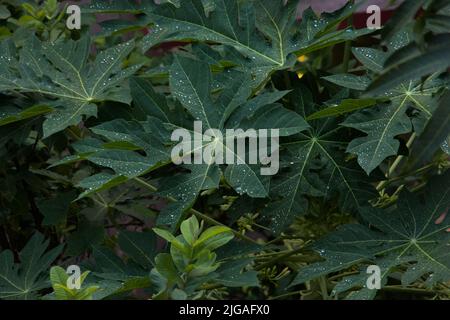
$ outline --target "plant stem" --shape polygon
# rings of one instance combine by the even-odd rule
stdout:
[[[394,177],[388,180],[384,186],[385,187],[386,187],[392,183],[414,175],[422,173],[429,169],[434,167],[435,165],[434,163],[430,163],[425,166],[415,170],[411,172],[406,173],[399,176]]]
[[[157,192],[158,189],[152,185],[148,183],[144,180],[138,177],[134,177],[136,178],[133,178],[133,180],[140,184],[149,190],[153,192]]]
[[[94,201],[96,203],[102,207],[105,207],[105,204],[100,201],[94,196],[90,197],[90,199]]]
[[[71,127],[68,127],[66,130],[72,137],[73,138],[77,141],[82,140],[82,136],[78,135],[75,131],[73,131]]]
[[[430,290],[415,288],[411,288],[395,286],[386,286],[380,289],[382,291],[394,292],[398,292],[414,294],[430,295],[443,294],[448,294],[449,292],[445,290]],[[269,300],[274,300],[295,295],[300,294],[304,291],[303,290],[297,291],[290,292],[277,296],[269,298]]]
[[[300,291],[289,292],[281,295],[280,295],[273,297],[271,297],[267,300],[275,300],[291,296],[295,295],[300,294],[304,291],[302,290]]]
[[[383,291],[399,292],[417,294],[428,295],[445,294],[449,294],[449,292],[444,290],[429,290],[416,288],[412,288],[395,286],[386,286],[380,289]]]
[[[108,207],[109,206],[107,201],[105,200],[101,194],[102,193],[96,193],[96,195],[100,200],[104,207]]]
[[[350,58],[351,48],[352,44],[351,41],[346,41],[345,44],[344,54],[343,61],[343,73],[347,73],[349,68],[349,64]]]
[[[288,90],[292,88],[292,84],[290,79],[290,75],[288,71],[285,71],[284,74],[284,81],[286,86],[286,90]]]
[[[205,284],[201,286],[201,289],[206,290],[211,290],[218,289],[223,287],[225,286],[221,284],[217,284],[215,283],[213,284]]]
[[[321,292],[321,293],[323,300],[329,300],[328,290],[325,276],[322,276],[318,279]]]
[[[345,42],[344,54],[343,61],[343,73],[347,73],[349,68],[349,64],[351,53],[352,42],[353,41],[349,40]],[[348,27],[351,27],[353,24],[353,16],[350,16],[347,21],[348,23]],[[353,4],[354,4],[354,0],[349,1]]]
[[[387,180],[385,180],[379,183],[376,189],[379,191],[383,190],[388,183],[391,176],[397,168],[403,159],[404,157],[403,155],[399,155],[393,163],[389,168],[388,171],[386,175]],[[413,133],[407,142],[406,146],[409,149],[413,143],[416,137],[416,133]]]
[[[296,249],[289,251],[271,259],[270,260],[259,265],[254,268],[254,270],[258,271],[270,266],[291,256],[299,253],[304,250],[304,247],[303,246]]]
[[[358,271],[350,271],[348,272],[347,272],[333,276],[329,277],[329,281],[333,281],[344,277],[353,275],[361,273]]]

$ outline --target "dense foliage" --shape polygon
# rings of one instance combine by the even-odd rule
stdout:
[[[252,0],[216,0],[116,1],[94,0],[82,9],[83,29],[71,31],[65,27],[65,7],[55,1],[0,1],[0,290],[0,299],[323,299],[450,298],[450,216],[445,214],[450,206],[449,133],[450,6],[446,0],[407,0],[382,30],[352,28],[352,16],[357,7],[350,2],[336,12],[318,15],[308,8],[299,21],[296,1]],[[273,176],[261,175],[261,164],[174,164],[171,159],[173,129],[193,130],[194,120],[201,121],[204,129],[278,129],[280,134],[280,170]],[[381,289],[367,289],[367,266],[378,265],[381,271]],[[68,288],[67,266],[81,266],[81,289]],[[118,18],[103,22],[101,32],[93,35],[88,31],[98,12]]]

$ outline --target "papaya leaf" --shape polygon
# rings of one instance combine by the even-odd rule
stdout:
[[[335,127],[336,121],[332,118],[309,121],[310,129],[293,137],[287,142],[281,146],[288,155],[285,159],[281,159],[284,164],[283,170],[271,180],[270,195],[274,200],[261,212],[265,219],[269,221],[269,226],[273,232],[278,233],[291,224],[296,216],[306,212],[308,204],[307,196],[330,198],[337,196],[343,210],[354,210],[368,203],[370,199],[376,196],[376,192],[365,175],[356,164],[346,160],[339,151],[348,144],[339,133],[339,127]],[[310,94],[305,87],[293,92],[292,96],[298,112],[305,118],[311,112],[313,105]],[[320,170],[323,174],[316,174]]]
[[[37,298],[40,290],[50,287],[50,283],[48,280],[48,269],[53,262],[62,251],[62,245],[48,250],[49,241],[44,239],[43,235],[39,233],[35,233],[19,254],[20,262],[15,264],[13,254],[10,250],[6,250],[0,253],[0,298],[12,300],[32,300]]]
[[[415,131],[420,134],[424,124],[432,115],[436,107],[437,102],[434,96],[442,87],[442,82],[438,79],[430,79],[423,84],[411,81],[406,85],[401,85],[399,88],[388,91],[386,95],[390,100],[390,104],[382,104],[370,109],[363,110],[352,115],[345,120],[342,125],[348,127],[354,128],[366,133],[367,136],[354,139],[347,147],[348,152],[358,155],[358,161],[361,166],[368,174],[378,167],[383,160],[390,156],[397,155],[400,143],[395,139],[398,135],[412,132],[414,127]],[[407,111],[410,106],[414,108],[418,114],[415,118],[411,118],[407,115]]]
[[[450,225],[450,216],[443,220],[440,224],[435,223],[438,219],[448,208],[450,204],[450,196],[449,171],[443,175],[431,180],[424,193],[424,199],[414,194],[403,193],[400,198],[395,208],[385,210],[368,207],[361,208],[360,212],[365,224],[355,224],[345,225],[318,242],[314,244],[314,249],[326,260],[311,265],[301,269],[291,285],[299,284],[317,277],[342,270],[359,264],[370,265],[378,265],[381,269],[381,275],[384,280],[395,271],[396,267],[405,266],[406,270],[401,274],[401,282],[405,287],[422,277],[426,277],[425,284],[430,287],[437,282],[447,282],[450,278],[450,258],[448,249],[450,238],[450,233],[446,232]],[[346,285],[344,290],[338,287],[334,289],[340,291],[357,290],[349,294],[360,297],[373,298],[377,291],[366,288],[367,274],[363,276],[354,276],[340,280],[342,285]]]
[[[130,102],[130,97],[126,90],[120,89],[124,80],[138,70],[141,65],[135,65],[123,70],[121,63],[134,47],[133,41],[117,45],[99,53],[93,63],[89,63],[88,57],[91,44],[90,38],[86,36],[77,41],[70,40],[53,43],[42,42],[32,35],[22,48],[18,49],[11,38],[2,42],[0,46],[0,91],[9,92],[33,93],[40,94],[44,98],[55,99],[47,103],[55,108],[54,112],[48,114],[43,125],[44,138],[64,129],[69,126],[78,124],[84,117],[96,116],[97,112],[96,102],[109,101]]]

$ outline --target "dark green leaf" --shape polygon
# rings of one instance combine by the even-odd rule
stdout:
[[[402,285],[409,285],[421,277],[426,277],[426,283],[429,287],[439,281],[446,282],[450,280],[450,263],[448,247],[450,235],[446,230],[450,227],[450,216],[440,223],[436,224],[437,219],[447,210],[450,204],[450,196],[449,172],[431,181],[425,193],[425,200],[413,194],[403,194],[396,207],[391,210],[385,210],[366,207],[361,209],[360,213],[365,222],[364,226],[360,224],[345,225],[313,246],[326,261],[316,263],[301,269],[291,285],[299,284],[317,277],[342,270],[361,263],[378,265],[381,269],[383,279],[392,274],[398,266],[404,265],[407,270],[401,274]],[[351,279],[351,285],[346,289],[355,289],[363,287],[362,292],[368,292],[365,283],[368,275]],[[367,298],[372,298],[376,294],[376,290],[372,290]],[[343,278],[343,283],[350,280],[350,278]]]
[[[44,239],[43,234],[36,233],[29,241],[19,254],[20,262],[15,264],[13,254],[10,250],[1,251],[0,256],[0,298],[9,300],[18,299],[28,300],[37,298],[37,292],[50,286],[47,271],[51,264],[62,251],[62,245],[47,251],[49,241]]]

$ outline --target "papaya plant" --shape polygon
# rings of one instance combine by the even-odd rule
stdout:
[[[316,13],[311,7],[299,14],[299,0],[278,1],[268,0],[88,1],[81,6],[82,30],[66,29],[65,1],[0,1],[0,180],[3,187],[0,193],[0,299],[106,300],[119,299],[185,300],[214,299],[450,299],[450,173],[449,69],[450,65],[450,5],[442,0],[405,0],[380,30],[353,25],[353,15],[366,8],[351,1],[332,13]],[[71,287],[69,267],[81,269],[78,288]],[[88,29],[101,16],[98,33]]]

